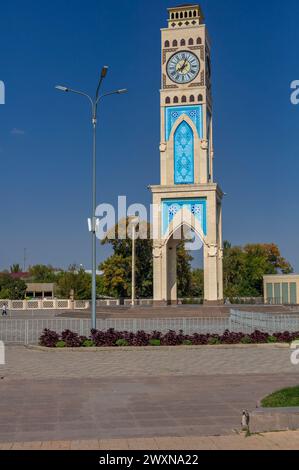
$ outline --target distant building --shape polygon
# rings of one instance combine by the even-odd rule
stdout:
[[[292,274],[286,275],[281,274],[277,275],[270,275],[264,276],[264,297],[265,303],[270,304],[274,304],[297,305],[299,302],[299,274]]]
[[[15,273],[9,273],[10,277],[14,279],[21,279],[25,281],[26,281],[27,278],[30,278],[30,273],[28,272],[17,272]]]
[[[27,284],[26,295],[27,298],[42,299],[46,298],[49,299],[53,299],[54,297],[54,292],[55,284],[53,283],[25,283]]]

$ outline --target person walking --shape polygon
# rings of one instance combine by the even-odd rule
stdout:
[[[7,316],[7,309],[6,304],[3,304],[2,309],[2,316]]]

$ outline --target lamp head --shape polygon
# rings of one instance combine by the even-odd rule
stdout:
[[[109,66],[108,68],[108,66],[104,66],[102,69],[101,74],[101,78],[105,78],[107,74]]]
[[[64,86],[56,85],[58,86],[55,86],[56,89],[60,91],[66,92],[70,91],[68,90],[70,89]]]
[[[128,90],[126,89],[121,89],[116,92],[119,94],[123,94],[128,92]]]

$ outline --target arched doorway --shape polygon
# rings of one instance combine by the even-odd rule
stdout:
[[[219,213],[216,224],[210,223],[210,231],[214,237],[208,236],[206,206],[206,200],[201,198],[192,200],[188,199],[178,200],[161,200],[162,212],[162,223],[161,225],[162,237],[154,240],[153,260],[154,266],[154,300],[155,304],[178,304],[177,259],[177,248],[191,231],[200,243],[198,250],[202,250],[203,267],[204,275],[204,302],[216,304],[223,302],[222,263],[222,243],[221,234],[222,230],[221,211],[221,207],[215,208]],[[213,213],[212,220],[214,220]]]
[[[200,236],[192,229],[187,225],[182,224],[169,238],[166,244],[166,268],[167,304],[177,304],[177,299],[188,298],[198,298],[203,299],[204,294],[202,288],[204,284],[203,279],[201,279],[201,285],[197,286],[196,294],[192,294],[193,282],[197,282],[197,279],[193,279],[194,267],[201,275],[204,270],[204,244]]]

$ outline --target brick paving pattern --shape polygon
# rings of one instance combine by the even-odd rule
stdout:
[[[263,396],[281,387],[299,384],[299,368],[290,364],[290,349],[276,347],[240,349],[197,348],[159,349],[138,349],[130,350],[112,349],[97,352],[37,351],[18,346],[6,347],[7,365],[1,369],[0,394],[0,442],[30,442],[38,440],[45,447],[49,446],[49,441],[61,441],[60,446],[69,446],[71,441],[94,440],[121,439],[107,445],[145,445],[146,441],[160,436],[162,449],[168,444],[174,446],[175,438],[201,436],[232,435],[240,426],[240,417],[243,409],[253,409]]]

